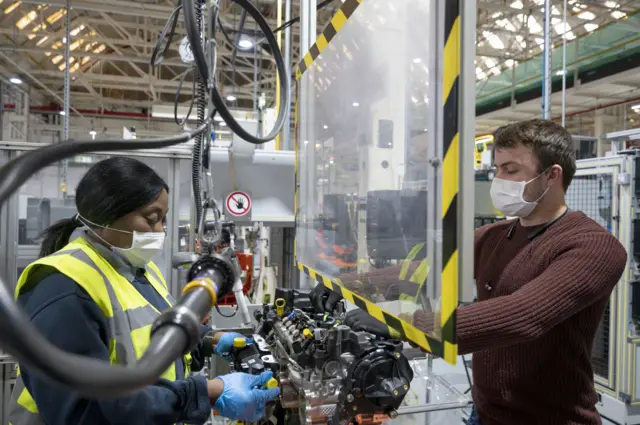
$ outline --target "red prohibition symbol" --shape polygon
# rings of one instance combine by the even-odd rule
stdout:
[[[251,207],[251,200],[248,194],[244,192],[240,191],[235,191],[228,195],[226,201],[226,206],[227,210],[231,215],[236,216],[242,216],[247,214]]]

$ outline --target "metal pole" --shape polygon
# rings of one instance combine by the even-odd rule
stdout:
[[[291,86],[291,78],[290,76],[292,71],[291,60],[291,27],[289,26],[284,30],[283,57],[284,55],[285,68],[289,74],[289,78],[288,80]],[[291,150],[290,133],[290,124],[291,116],[289,115],[288,121],[283,128],[282,133],[282,139],[281,150]],[[289,22],[291,19],[291,4],[292,0],[285,0],[284,22]],[[281,105],[281,107],[286,107],[290,108],[290,105]]]
[[[461,29],[460,38],[461,49],[460,68],[459,123],[460,134],[459,155],[459,208],[458,213],[459,281],[459,300],[465,302],[473,302],[474,288],[473,282],[474,228],[474,198],[475,178],[474,163],[475,109],[476,100],[475,81],[475,70],[474,61],[476,54],[475,36],[476,32],[477,10],[476,2],[464,0],[461,4]]]
[[[566,76],[567,72],[566,67],[566,60],[567,28],[567,0],[563,0],[563,29],[562,52],[562,99],[561,122],[563,127],[565,126],[566,92]]]
[[[312,149],[315,144],[314,133],[314,102],[313,85],[304,77],[300,82],[300,87],[298,103],[299,107],[299,136],[301,141],[308,140],[310,143],[307,149]],[[297,212],[307,210],[308,206],[303,206],[306,199],[316,199],[315,158],[314,151],[310,150],[303,165],[299,164],[298,172],[299,198],[297,202],[299,207]],[[316,37],[316,0],[300,0],[300,58],[308,52]],[[309,246],[313,243],[312,236],[304,230],[296,234],[298,248]],[[299,275],[300,288],[304,289],[314,286],[313,282],[301,271]],[[305,199],[301,198],[304,194]]]
[[[65,30],[65,59],[64,82],[64,100],[63,109],[64,113],[63,120],[63,140],[67,140],[69,136],[69,129],[70,83],[70,30],[70,20],[71,0],[66,0]]]
[[[64,113],[63,120],[63,133],[62,140],[69,140],[70,101],[70,47],[71,42],[70,25],[71,0],[66,0],[65,29],[65,58],[64,81],[64,99],[63,109]],[[68,192],[67,188],[68,160],[63,160],[61,165],[60,186],[63,198],[66,198]]]
[[[543,27],[544,31],[544,43],[542,59],[543,69],[543,81],[542,86],[543,90],[542,95],[542,119],[551,119],[551,0],[545,0],[544,5],[544,23]]]

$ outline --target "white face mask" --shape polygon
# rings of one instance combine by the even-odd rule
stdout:
[[[116,247],[110,244],[102,238],[88,226],[90,231],[97,237],[111,247],[112,251],[118,254],[128,261],[132,266],[142,268],[163,250],[166,234],[163,232],[139,232],[135,231],[131,232],[98,225],[89,221],[78,215],[78,219],[88,225],[109,229],[128,234],[132,234],[132,243],[130,248],[122,248]]]
[[[529,181],[512,181],[499,178],[494,178],[491,186],[490,193],[494,207],[504,215],[510,217],[526,217],[530,215],[549,189],[549,188],[535,201],[530,202],[523,199],[524,192],[527,185],[541,176],[544,172]]]
[[[130,248],[124,248],[112,247],[113,251],[119,254],[126,259],[129,263],[135,267],[143,267],[148,263],[163,250],[166,234],[163,232],[141,232],[133,231],[132,244]]]

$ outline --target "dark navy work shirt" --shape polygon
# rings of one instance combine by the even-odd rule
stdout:
[[[68,389],[61,387],[30,373],[29,368],[21,365],[21,375],[28,390],[35,400],[40,415],[46,425],[71,425],[144,424],[155,425],[174,424],[179,422],[201,424],[209,418],[211,411],[205,376],[195,376],[184,379],[184,367],[180,359],[177,380],[173,382],[161,378],[156,384],[129,396],[111,399],[89,400]],[[30,320],[49,341],[65,351],[109,361],[109,354],[106,317],[84,289],[70,278],[50,267],[41,267],[32,274],[18,298],[19,305],[24,309]],[[148,302],[161,312],[169,307],[167,303],[155,290],[141,271],[132,270],[130,278],[132,284]],[[193,353],[192,370],[199,371],[204,363],[199,346]],[[202,335],[210,329],[203,326]],[[98,251],[102,252],[105,248],[101,247]]]

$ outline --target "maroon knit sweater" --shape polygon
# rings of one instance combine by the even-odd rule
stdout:
[[[570,212],[531,240],[531,229],[512,221],[502,222],[483,227],[476,232],[475,253],[475,275],[479,302],[459,309],[457,315],[457,335],[460,353],[473,353],[474,400],[483,425],[525,425],[529,424],[578,425],[600,425],[601,421],[595,407],[597,401],[590,358],[595,334],[612,291],[623,273],[628,255],[616,238],[581,212]]]

